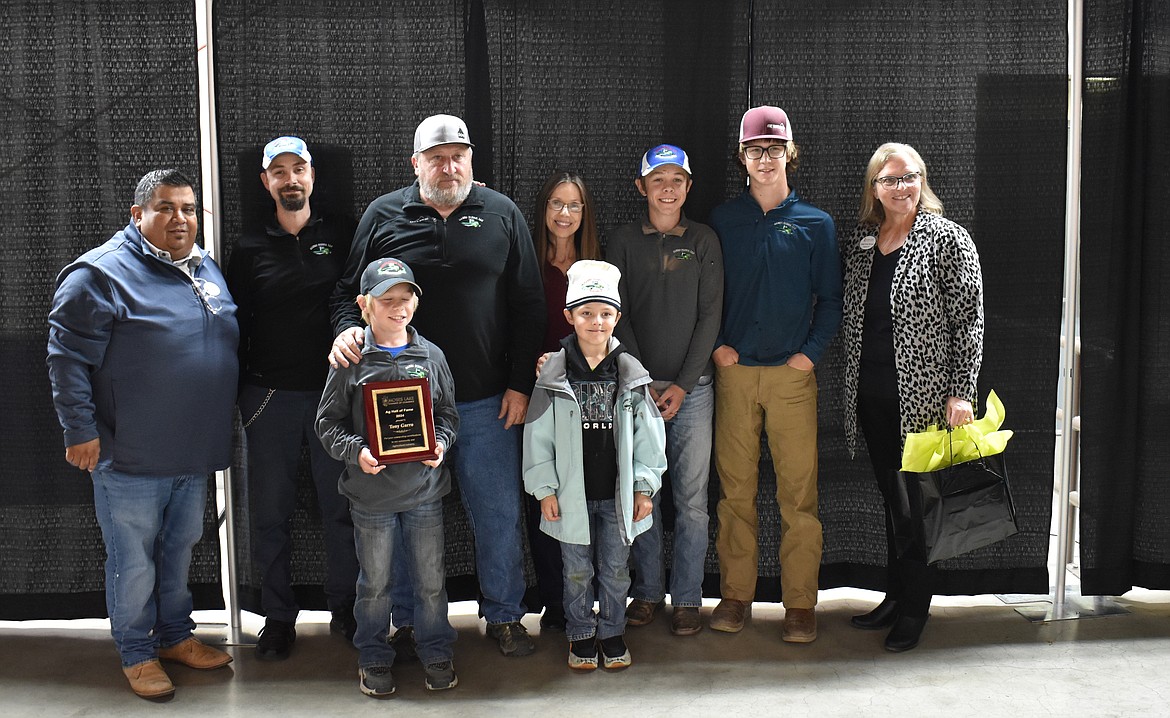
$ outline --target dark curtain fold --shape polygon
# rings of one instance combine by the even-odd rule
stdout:
[[[641,153],[658,142],[678,143],[690,153],[696,181],[686,209],[698,221],[744,186],[733,156],[740,113],[752,102],[778,104],[790,112],[804,163],[793,185],[847,229],[855,216],[865,161],[883,140],[907,141],[922,151],[949,216],[972,231],[984,265],[988,332],[980,392],[997,389],[1016,434],[1008,458],[1022,508],[1022,533],[1009,541],[945,564],[936,589],[941,593],[1045,592],[1063,221],[1065,4],[1054,0],[976,4],[952,1],[913,6],[888,1],[811,4],[664,2],[548,6],[535,0],[425,0],[421,2],[219,0],[213,12],[224,250],[230,256],[259,172],[244,159],[277,134],[296,134],[348,158],[331,170],[342,208],[358,215],[373,198],[414,181],[409,162],[413,129],[422,116],[444,111],[465,117],[476,145],[475,175],[515,199],[531,220],[538,185],[555,168],[580,170],[592,187],[603,229],[634,220],[645,206],[632,184]],[[56,270],[124,224],[134,181],[147,169],[172,163],[196,172],[198,135],[191,8],[132,11],[90,1],[71,5],[23,3],[0,41],[5,80],[2,184],[9,252],[0,258],[2,357],[14,388],[1,395],[4,503],[0,539],[9,567],[0,572],[0,595],[72,594],[101,609],[101,551],[88,480],[64,464],[44,372],[44,319]],[[1152,240],[1164,219],[1132,213],[1134,187],[1146,198],[1165,196],[1165,179],[1145,157],[1165,155],[1165,139],[1148,132],[1137,147],[1123,139],[1165,117],[1165,18],[1117,11],[1118,2],[1097,5],[1098,53],[1114,64],[1117,87],[1095,99],[1101,146],[1093,176],[1113,199],[1101,229],[1133,228]],[[883,587],[881,507],[863,450],[850,461],[841,427],[840,362],[833,348],[820,367],[821,516],[826,529],[822,586]],[[295,578],[308,608],[321,607],[322,549],[313,493],[303,475],[295,529]],[[1115,491],[1108,498],[1136,515],[1137,565],[1165,565],[1164,497],[1146,485],[1127,499]],[[779,597],[774,479],[765,446],[760,488],[762,601]],[[475,596],[470,534],[456,497],[448,498],[448,564],[453,599]],[[235,513],[244,607],[258,609],[258,579],[251,567],[245,475],[238,457]],[[1103,386],[1116,389],[1119,355],[1128,380],[1140,363],[1110,346]],[[1140,323],[1147,336],[1157,336],[1157,315],[1134,307],[1109,317]],[[1145,38],[1136,85],[1127,44],[1135,33]],[[709,594],[717,590],[714,543],[707,556]],[[1135,266],[1144,267],[1159,248],[1150,241]],[[1109,289],[1134,292],[1130,273]],[[1099,420],[1112,429],[1125,423],[1119,412]],[[60,608],[53,615],[82,615],[94,609]],[[1112,267],[1120,258],[1107,256],[1093,266]],[[1086,465],[1098,455],[1086,439]],[[1101,367],[1086,354],[1087,375]],[[1144,391],[1157,404],[1165,392]],[[1121,466],[1115,451],[1104,464]]]
[[[1081,591],[1087,595],[1120,595],[1135,586],[1170,589],[1170,446],[1159,431],[1170,406],[1170,326],[1165,319],[1170,307],[1165,275],[1170,263],[1170,224],[1164,208],[1170,193],[1170,144],[1165,131],[1170,122],[1170,14],[1159,0],[1091,0],[1086,3],[1086,23],[1081,254],[1082,417],[1080,482],[1081,496]]]
[[[53,410],[46,368],[47,318],[57,272],[75,257],[100,244],[128,223],[135,184],[148,170],[174,166],[196,179],[199,172],[198,96],[194,6],[190,4],[146,6],[88,0],[70,3],[7,2],[4,11],[4,30],[0,35],[0,198],[3,217],[0,232],[0,364],[5,374],[0,400],[0,619],[104,617],[104,548],[94,512],[91,480],[64,462],[62,433]],[[223,606],[213,484],[210,480],[204,539],[196,547],[190,574],[197,609]]]

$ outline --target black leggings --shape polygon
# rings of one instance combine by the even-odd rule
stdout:
[[[885,522],[887,542],[887,595],[898,601],[901,614],[910,617],[924,617],[928,613],[931,597],[930,587],[932,570],[927,565],[921,524],[897,520],[890,508],[900,500],[897,485],[901,463],[902,440],[900,426],[900,417],[897,397],[887,397],[859,394],[857,405],[859,423],[867,444],[875,477],[885,505]],[[898,555],[899,543],[903,548],[902,555]]]

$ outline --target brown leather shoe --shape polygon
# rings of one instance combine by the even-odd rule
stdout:
[[[674,635],[681,636],[687,636],[696,634],[702,630],[702,624],[699,609],[696,607],[674,607],[672,611],[671,630]]]
[[[811,643],[817,638],[817,629],[815,613],[813,609],[793,608],[788,608],[785,613],[782,636],[782,641],[800,643]]]
[[[172,696],[175,691],[175,687],[156,658],[123,669],[132,689],[138,696],[149,699],[157,699]]]
[[[634,599],[627,607],[626,612],[627,625],[632,626],[641,626],[646,625],[652,622],[656,611],[665,604],[661,601],[654,603],[638,599]]]
[[[731,599],[722,599],[713,611],[709,623],[711,629],[723,632],[736,633],[742,630],[746,616],[750,610],[750,602]]]
[[[233,658],[225,652],[201,643],[196,637],[190,637],[179,643],[169,647],[158,649],[158,655],[160,659],[177,662],[192,668],[203,670],[220,668],[232,662]]]

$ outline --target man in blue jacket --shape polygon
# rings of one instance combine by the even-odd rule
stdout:
[[[232,657],[193,638],[192,597],[187,582],[192,550],[202,534],[208,474],[230,465],[231,429],[238,373],[236,309],[217,264],[196,245],[199,211],[192,182],[175,169],[148,172],[138,183],[127,227],[61,270],[49,318],[48,364],[54,403],[64,434],[66,461],[92,475],[96,513],[106,547],[106,596],[112,631],[130,687],[141,697],[156,699],[171,696],[175,688],[158,661],[162,658],[202,670],[230,664]]]
[[[780,556],[782,597],[786,610],[782,639],[803,644],[816,639],[815,613],[823,534],[817,511],[817,387],[814,368],[836,332],[842,318],[842,280],[834,223],[826,213],[801,199],[789,185],[788,174],[796,169],[798,153],[787,114],[779,107],[763,106],[750,109],[742,117],[738,156],[751,183],[742,194],[716,208],[709,217],[722,245],[725,276],[722,329],[712,356],[716,369],[715,462],[721,484],[716,545],[720,562],[722,599],[709,620],[712,630],[738,632],[756,590],[758,551],[756,501],[761,432],[766,430],[777,478],[777,501],[781,516]]]

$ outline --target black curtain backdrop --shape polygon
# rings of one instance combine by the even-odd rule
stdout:
[[[1157,0],[1092,1],[1086,2],[1085,94],[1082,187],[1081,308],[1082,365],[1081,544],[1081,589],[1084,594],[1117,595],[1136,585],[1153,589],[1170,589],[1170,447],[1161,431],[1170,403],[1170,326],[1166,320],[1170,302],[1165,276],[1170,265],[1170,225],[1164,208],[1170,193],[1170,144],[1165,133],[1170,121],[1170,18],[1165,3]]]
[[[854,224],[865,162],[880,142],[907,141],[922,150],[949,215],[972,231],[984,262],[989,328],[981,394],[994,387],[1008,406],[1013,477],[1022,510],[1022,534],[1006,542],[945,564],[936,589],[941,593],[1046,592],[1063,226],[1065,21],[1064,2],[1001,2],[978,8],[954,1],[913,9],[894,2],[807,5],[728,2],[593,3],[554,7],[532,0],[473,0],[423,4],[222,2],[215,6],[220,155],[227,158],[285,132],[353,149],[354,214],[379,194],[414,181],[408,163],[413,128],[422,117],[440,111],[465,117],[475,143],[475,176],[512,197],[532,219],[535,192],[553,169],[576,169],[590,182],[603,230],[638,218],[645,204],[632,185],[642,151],[665,140],[688,150],[697,180],[686,209],[697,220],[744,186],[733,156],[739,116],[751,102],[779,104],[790,112],[804,155],[796,190],[832,214],[844,231]],[[882,588],[884,555],[880,504],[863,450],[849,461],[840,418],[840,363],[832,350],[818,371],[821,387],[821,506],[826,546],[822,585]],[[761,581],[759,599],[778,599],[778,521],[770,456],[761,463]],[[448,501],[448,558],[453,598],[474,596],[470,537],[457,502]],[[228,162],[223,172],[224,223],[229,239],[237,222],[241,180]],[[298,527],[298,555],[320,554],[316,527]],[[312,560],[297,569],[307,588],[321,579]],[[718,591],[713,542],[708,555],[708,594]],[[307,518],[314,514],[306,479],[301,494]],[[242,570],[240,582],[253,587],[257,578]],[[236,519],[246,532],[247,517],[242,508]]]
[[[139,5],[87,0],[69,3],[3,2],[4,30],[0,36],[0,243],[0,362],[4,375],[0,399],[0,619],[104,617],[104,548],[94,512],[91,480],[64,462],[62,433],[53,410],[45,362],[48,314],[56,273],[76,256],[101,243],[128,223],[135,185],[144,173],[162,167],[177,167],[196,179],[200,170],[194,5],[188,4]],[[204,539],[196,548],[190,574],[197,608],[223,607],[213,484],[210,480]]]
[[[865,161],[883,140],[909,141],[922,151],[948,215],[972,231],[984,265],[988,330],[981,394],[994,387],[1007,405],[1012,474],[1022,511],[1020,536],[945,564],[936,590],[944,593],[1045,592],[1063,228],[1065,13],[1064,2],[938,2],[911,8],[892,2],[811,4],[614,2],[551,9],[533,0],[382,2],[221,0],[214,6],[224,251],[231,252],[258,170],[242,158],[279,134],[299,134],[313,146],[335,146],[338,205],[357,215],[378,195],[414,181],[409,164],[413,128],[422,117],[441,111],[464,116],[476,143],[475,176],[511,196],[530,215],[539,182],[555,168],[579,170],[591,184],[604,228],[636,219],[644,205],[631,185],[641,152],[662,140],[679,144],[691,153],[696,182],[687,211],[697,221],[743,186],[732,155],[739,116],[749,103],[775,103],[789,110],[803,154],[796,190],[834,216],[843,232],[853,224]],[[172,164],[197,173],[198,138],[193,15],[189,7],[138,11],[91,1],[68,5],[8,2],[0,46],[3,92],[0,172],[6,253],[0,259],[0,350],[8,385],[1,395],[0,618],[102,615],[102,551],[88,479],[65,464],[44,370],[45,318],[56,271],[124,225],[134,182],[147,170]],[[1088,3],[1087,76],[1086,90],[1085,309],[1084,589],[1107,593],[1167,585],[1167,504],[1157,439],[1140,419],[1165,407],[1158,273],[1166,221],[1149,210],[1166,195],[1166,117],[1167,19],[1152,0],[1103,0]],[[826,531],[822,585],[882,588],[881,514],[863,448],[851,461],[842,442],[839,359],[834,348],[821,364],[821,512]],[[448,566],[454,599],[474,595],[470,536],[455,497],[448,500]],[[761,600],[777,599],[776,518],[769,456],[764,456],[761,489]],[[306,484],[297,521],[297,581],[307,587],[320,584],[321,556],[314,501]],[[218,601],[218,557],[211,542],[198,552],[192,578],[201,600]],[[257,578],[250,573],[246,501],[236,502],[244,603]],[[714,548],[708,553],[709,594],[716,588]],[[246,499],[246,477],[241,475],[236,498]]]

